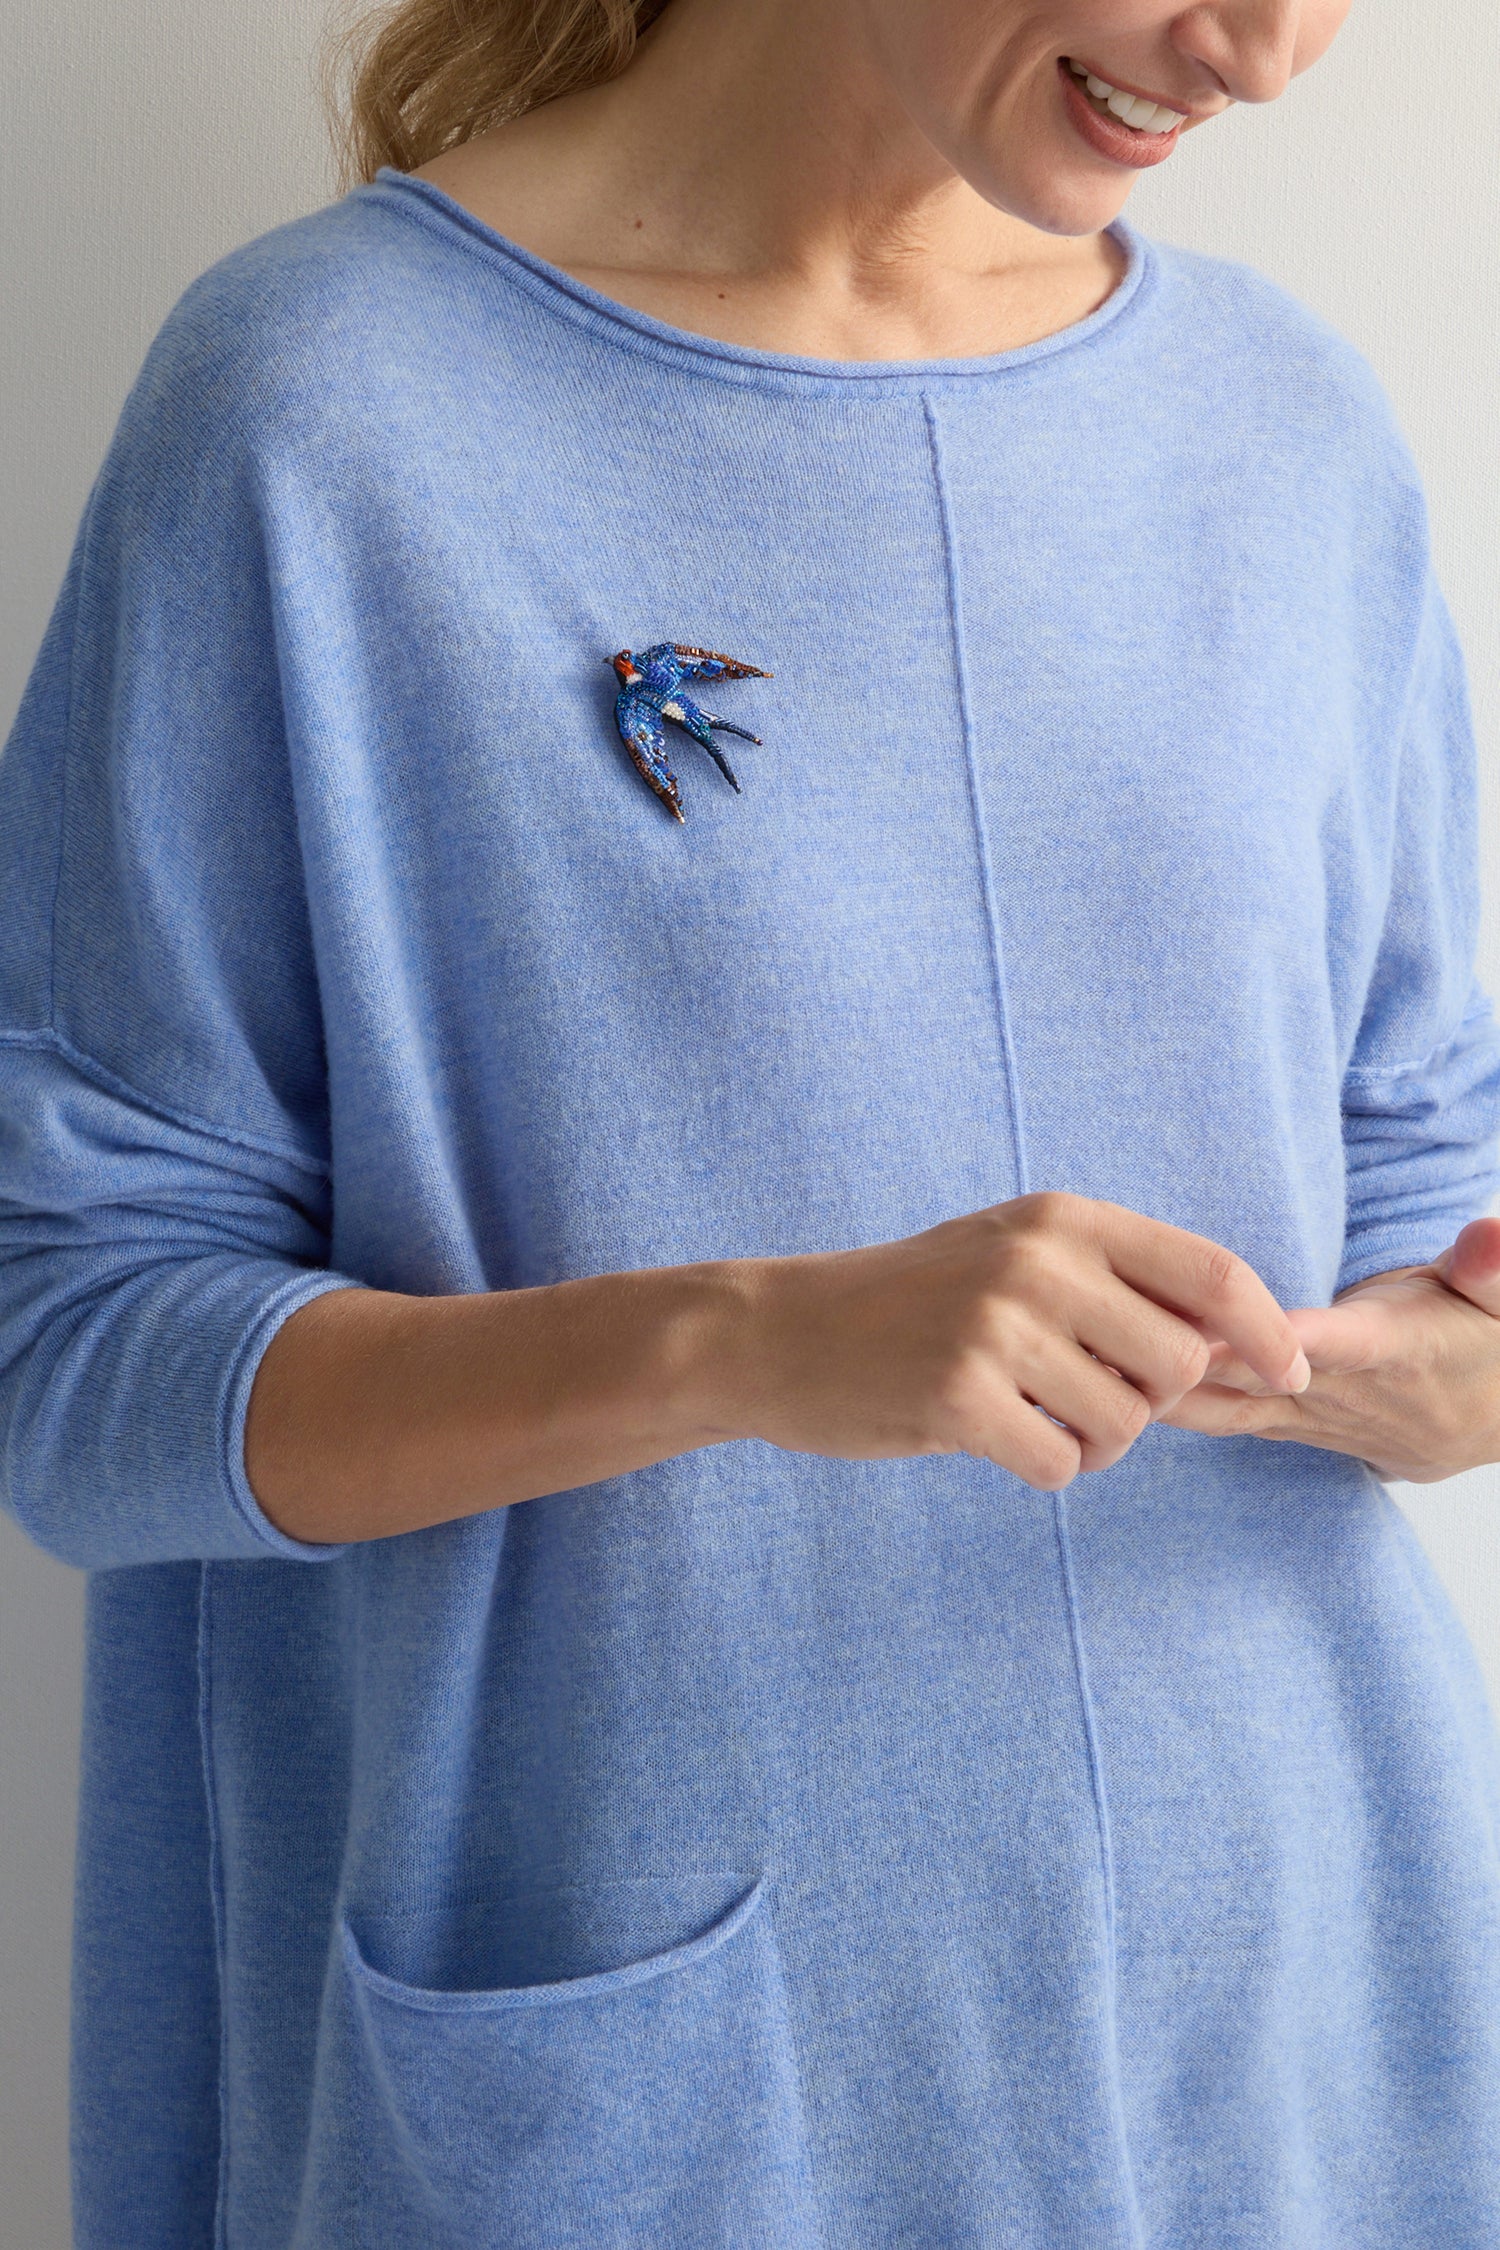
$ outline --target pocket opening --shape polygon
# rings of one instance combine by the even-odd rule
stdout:
[[[434,2012],[482,2012],[573,2003],[605,1997],[694,1965],[737,1934],[761,1907],[765,1886],[758,1877],[747,1892],[725,1914],[694,1938],[618,1968],[532,1985],[449,1990],[425,1987],[398,1980],[373,1967],[364,1955],[348,1918],[340,1920],[340,1938],[345,1961],[357,1982],[398,2005]]]

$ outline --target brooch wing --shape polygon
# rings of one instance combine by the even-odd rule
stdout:
[[[755,678],[772,678],[773,674],[718,652],[683,644],[670,644],[672,652],[679,661],[681,671],[684,677],[722,677],[730,679]]]
[[[620,734],[638,771],[680,822],[684,819],[677,781],[667,759],[664,732],[659,714],[651,705],[627,692],[616,698],[616,718]]]

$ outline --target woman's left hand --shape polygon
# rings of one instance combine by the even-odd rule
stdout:
[[[1312,1382],[1301,1394],[1274,1394],[1223,1344],[1215,1344],[1206,1377],[1161,1419],[1174,1426],[1214,1435],[1252,1435],[1298,1442],[1362,1458],[1382,1479],[1427,1483],[1500,1459],[1500,1217],[1472,1221],[1434,1264],[1382,1274],[1352,1286],[1328,1308],[1296,1310],[1289,1314],[1312,1368]]]

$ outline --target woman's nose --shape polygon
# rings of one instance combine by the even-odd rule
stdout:
[[[1172,26],[1173,41],[1180,51],[1209,70],[1232,100],[1248,103],[1267,103],[1284,93],[1295,68],[1300,35],[1310,0],[1204,0],[1181,13]]]

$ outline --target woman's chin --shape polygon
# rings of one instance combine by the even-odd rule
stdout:
[[[1123,172],[1102,178],[1096,164],[1077,162],[1070,152],[1048,149],[1023,169],[1008,165],[971,172],[970,182],[991,205],[1051,236],[1081,237],[1097,233],[1120,215],[1134,183],[1134,175]]]

